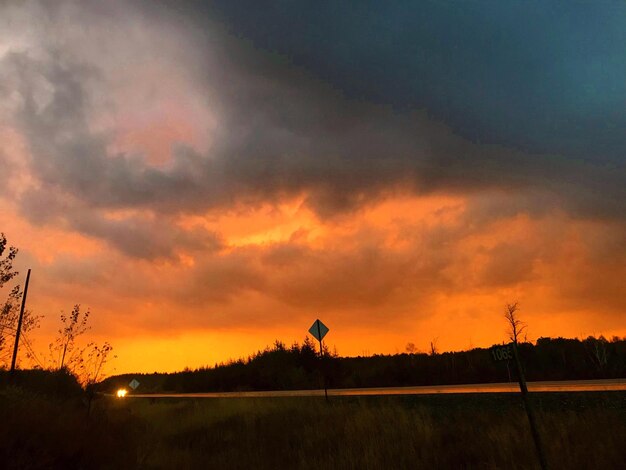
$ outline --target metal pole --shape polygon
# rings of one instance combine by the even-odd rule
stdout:
[[[323,348],[321,336],[321,331],[319,319],[317,322],[318,336],[320,344],[320,359],[322,363],[322,372],[323,376],[324,386],[325,399],[328,400],[327,383],[325,370],[323,360]]]
[[[13,353],[11,365],[10,373],[13,374],[15,370],[19,342],[23,317],[25,306],[26,299],[29,283],[31,269],[28,269],[26,281],[21,305],[16,334]]]
[[[513,341],[513,345],[514,357],[518,373],[518,379],[524,406],[526,411],[537,453],[542,470],[547,470],[548,467],[544,449],[542,443],[537,427],[534,413],[528,397],[528,391],[519,356],[517,346],[517,341]]]

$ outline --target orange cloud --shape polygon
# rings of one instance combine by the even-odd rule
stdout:
[[[184,368],[245,355],[278,339],[290,341],[303,339],[309,323],[319,316],[333,329],[329,341],[343,354],[401,351],[409,340],[425,350],[434,338],[441,349],[457,349],[487,345],[504,339],[505,325],[501,317],[503,303],[519,299],[531,338],[543,335],[624,334],[623,293],[619,280],[625,276],[623,241],[604,223],[573,220],[561,213],[538,219],[521,214],[473,226],[473,199],[443,196],[422,198],[408,195],[375,203],[349,216],[324,222],[294,200],[278,207],[183,218],[179,225],[190,229],[201,222],[209,229],[221,228],[225,244],[219,252],[194,252],[173,260],[139,260],[130,258],[98,242],[75,233],[29,225],[13,213],[2,218],[3,229],[21,249],[21,264],[28,262],[34,269],[29,306],[47,316],[37,336],[41,347],[49,341],[59,309],[69,310],[74,302],[92,308],[93,335],[118,345],[117,371]],[[43,247],[41,240],[56,241]]]

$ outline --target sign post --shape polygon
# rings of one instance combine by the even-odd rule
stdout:
[[[518,374],[518,380],[524,407],[526,411],[532,435],[535,445],[538,457],[542,470],[547,470],[547,462],[544,450],[537,427],[534,411],[530,403],[528,396],[528,390],[519,355],[516,340],[507,345],[497,346],[493,346],[490,351],[494,361],[507,361],[514,360]]]
[[[318,319],[312,324],[312,325],[309,329],[309,333],[319,341],[320,345],[320,359],[323,360],[323,339],[329,331],[329,328],[325,325]],[[324,391],[326,400],[328,400],[327,383],[325,371],[323,371],[324,379]]]

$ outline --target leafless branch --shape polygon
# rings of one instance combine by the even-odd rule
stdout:
[[[519,306],[518,302],[513,302],[515,303],[506,304],[505,308],[505,312],[504,316],[508,324],[508,333],[510,340],[517,344],[521,334],[526,330],[527,324],[521,321],[518,316]]]

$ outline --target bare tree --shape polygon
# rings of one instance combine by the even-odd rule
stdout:
[[[511,341],[517,344],[521,334],[527,329],[527,324],[521,321],[518,316],[519,306],[518,302],[513,302],[515,303],[506,304],[505,308],[505,312],[504,316],[508,324],[508,334]]]
[[[418,352],[418,350],[416,346],[413,342],[408,342],[405,348],[405,349],[408,354],[414,354]]]
[[[543,470],[547,469],[547,464],[542,441],[537,428],[536,419],[528,397],[528,391],[518,349],[518,341],[527,328],[526,324],[520,320],[518,315],[519,307],[518,301],[513,303],[506,304],[504,316],[508,324],[508,334],[512,344],[513,353],[519,380],[521,394],[527,414],[533,438],[536,448],[541,467]]]

